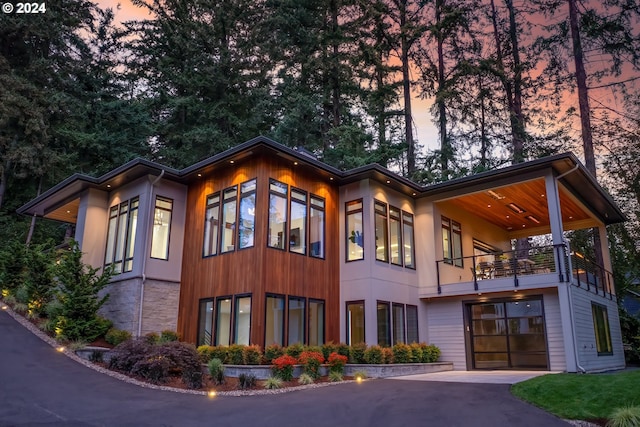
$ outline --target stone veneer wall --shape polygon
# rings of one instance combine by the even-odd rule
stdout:
[[[180,283],[152,280],[146,280],[144,287],[144,299],[141,336],[154,331],[158,333],[165,329],[175,331],[177,327],[178,306]],[[141,277],[110,283],[102,292],[109,293],[110,297],[104,306],[100,309],[99,314],[111,320],[116,328],[126,330],[136,336],[138,332],[139,310],[141,286]]]

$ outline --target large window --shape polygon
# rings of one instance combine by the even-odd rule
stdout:
[[[293,297],[289,297],[288,306],[288,345],[299,343],[305,343],[305,298]]]
[[[346,310],[347,314],[346,318],[347,334],[347,344],[352,345],[365,342],[365,326],[364,305],[364,301],[353,301],[346,303]]]
[[[318,258],[325,258],[325,199],[312,195],[310,199],[310,222],[309,226],[310,256]]]
[[[389,212],[390,245],[391,257],[391,263],[397,265],[403,266],[402,249],[402,228],[401,223],[400,210],[390,205]]]
[[[612,355],[612,347],[609,323],[607,309],[606,307],[598,304],[592,303],[592,312],[593,318],[597,352],[599,356],[602,355]]]
[[[347,261],[364,260],[364,246],[363,223],[363,201],[361,199],[346,203],[346,257]]]
[[[128,201],[123,202],[118,205],[114,206],[110,209],[107,238],[107,245],[105,255],[105,267],[112,266],[115,274],[131,271],[133,267],[133,262],[139,203],[138,196]]]
[[[212,298],[200,300],[199,309],[199,317],[198,338],[197,340],[198,346],[203,345],[212,345],[214,314],[214,300]]]
[[[375,228],[376,260],[388,262],[389,258],[388,253],[388,228],[387,205],[383,203],[376,201],[374,206],[375,214]]]
[[[270,181],[268,233],[268,241],[267,245],[272,248],[285,249],[287,221],[287,199],[288,185],[272,179]]]
[[[406,305],[406,314],[407,336],[407,343],[419,342],[418,325],[418,313],[417,306],[413,305]]]
[[[404,305],[395,303],[392,305],[393,323],[393,343],[406,343],[405,326],[405,322]]]
[[[402,212],[403,226],[404,263],[405,267],[410,268],[415,268],[415,257],[414,236],[413,215],[406,212]]]
[[[236,234],[235,232],[236,224],[237,188],[238,187],[234,186],[223,191],[222,218],[221,241],[221,247],[220,252],[223,253],[233,251],[235,250],[235,240]]]
[[[303,255],[306,254],[306,235],[307,213],[307,193],[296,189],[291,189],[290,218],[289,243],[289,249],[291,252],[298,253]]]
[[[265,346],[276,344],[281,346],[284,345],[283,338],[284,340],[284,324],[285,302],[284,296],[271,295],[267,295],[266,300],[265,336]]]
[[[324,301],[311,299],[309,301],[309,327],[308,344],[311,346],[320,346],[324,344]]]
[[[383,346],[391,346],[391,327],[390,308],[390,304],[387,302],[380,302],[380,300],[377,304],[377,327],[378,345]]]
[[[250,343],[251,310],[251,295],[239,296],[235,298],[235,305],[234,340],[234,344],[249,345]]]
[[[206,202],[206,206],[204,230],[204,239],[203,256],[217,255],[217,248],[219,229],[220,194],[216,193],[207,197]]]
[[[231,344],[231,321],[232,297],[221,297],[216,300],[216,326],[215,345],[227,346]]]
[[[254,246],[255,224],[256,194],[256,180],[254,179],[249,181],[245,182],[240,185],[240,194],[239,231],[239,248],[242,249]]]
[[[461,227],[459,223],[446,217],[442,216],[441,220],[442,226],[443,257],[445,262],[459,267],[463,267],[462,250],[462,244]]]
[[[151,258],[166,260],[168,259],[169,249],[170,231],[173,201],[170,199],[165,197],[157,196],[156,198],[153,221],[153,226],[151,246]]]

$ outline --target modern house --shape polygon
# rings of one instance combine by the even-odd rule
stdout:
[[[376,164],[341,172],[308,154],[259,137],[179,171],[138,158],[100,177],[74,174],[22,207],[18,212],[75,224],[75,236],[89,265],[115,268],[104,313],[118,327],[139,335],[166,329],[177,329],[183,340],[199,344],[278,344],[339,342],[389,345],[399,342],[425,341],[441,347],[443,360],[452,361],[455,369],[535,369],[576,372],[624,368],[623,348],[605,226],[625,220],[619,208],[572,154],[561,154],[439,184],[422,187]],[[591,264],[571,249],[565,231],[597,227],[602,247],[602,265]]]

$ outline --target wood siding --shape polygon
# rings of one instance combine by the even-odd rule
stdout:
[[[325,341],[339,341],[339,240],[335,237],[338,232],[338,193],[336,187],[327,181],[317,179],[306,169],[298,168],[286,160],[275,157],[268,158],[254,156],[223,169],[219,169],[190,185],[188,193],[178,330],[183,340],[195,343],[197,339],[198,319],[198,305],[199,299],[244,294],[252,294],[250,342],[264,347],[265,294],[270,293],[325,300]],[[325,198],[325,259],[320,259],[267,247],[269,199],[269,182],[270,178]],[[254,178],[257,178],[254,247],[203,258],[204,221],[206,196]]]
[[[574,329],[576,334],[578,361],[581,367],[589,372],[611,370],[624,368],[625,364],[617,302],[575,286],[569,286],[572,294],[574,322]],[[595,334],[592,309],[592,303],[606,307],[611,336],[613,354],[598,355]]]

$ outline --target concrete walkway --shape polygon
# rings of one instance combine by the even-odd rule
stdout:
[[[388,379],[415,381],[426,381],[445,382],[466,383],[493,384],[513,384],[533,378],[542,375],[559,373],[560,372],[538,371],[516,371],[492,370],[490,371],[449,371],[424,374],[393,377]]]

